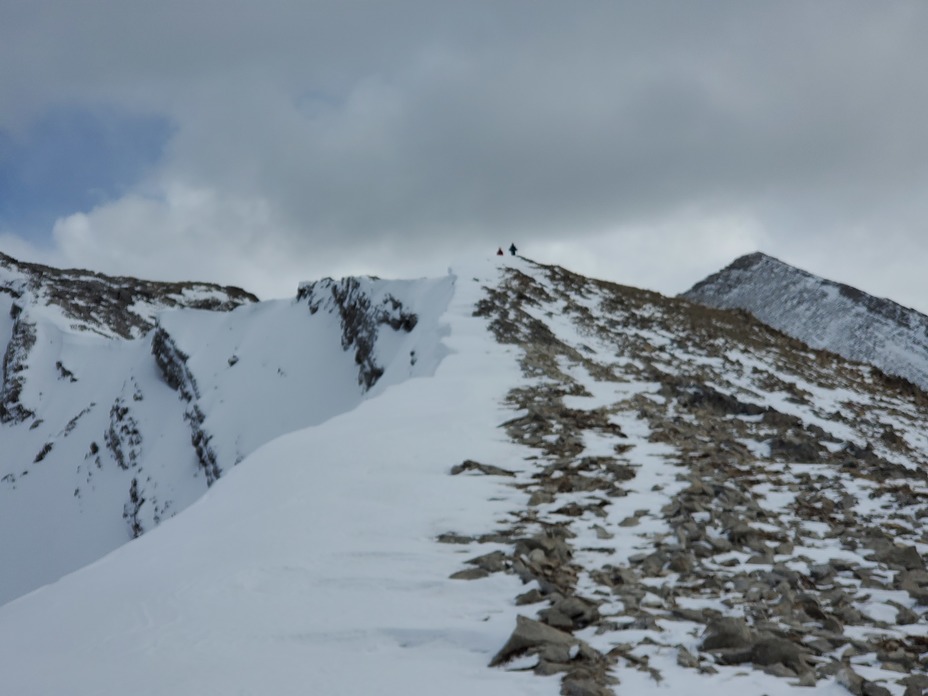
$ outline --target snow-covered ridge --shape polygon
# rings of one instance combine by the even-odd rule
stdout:
[[[87,331],[110,337],[135,338],[150,330],[158,313],[166,308],[179,307],[226,311],[241,305],[257,301],[255,296],[239,288],[192,282],[172,283],[149,281],[128,277],[115,277],[84,270],[61,270],[42,265],[22,262],[0,253],[0,295],[7,294],[19,307],[29,307],[51,316],[58,315],[69,330]]]
[[[705,279],[682,295],[687,298],[714,307],[746,310],[765,323],[816,348],[829,350],[850,359],[875,365],[886,373],[903,377],[928,391],[928,316],[889,300],[875,297],[849,286],[816,276],[761,253],[755,253],[740,258],[721,271]]]
[[[0,423],[5,452],[0,464],[0,528],[25,531],[0,535],[0,603],[58,578],[151,529],[187,507],[248,454],[275,437],[325,420],[353,408],[390,385],[432,373],[444,355],[439,319],[455,279],[388,281],[367,278],[320,282],[292,300],[261,302],[244,292],[193,283],[163,284],[20,264],[3,256],[0,267],[0,342],[3,351]]]
[[[227,314],[170,312],[159,321],[180,364],[176,387],[192,381],[189,400],[163,382],[145,341],[149,369],[174,405],[198,405],[219,461],[248,451],[257,427],[292,428],[249,454],[183,513],[59,582],[0,607],[0,646],[5,688],[16,694],[307,693],[386,693],[459,695],[669,693],[722,696],[824,694],[831,696],[914,696],[928,687],[928,567],[928,394],[875,368],[811,348],[739,311],[720,310],[507,257],[473,265],[443,279],[402,283],[359,279],[370,300],[342,305],[392,308],[391,296],[418,320],[411,333],[380,323],[373,355],[384,374],[364,398],[324,421],[301,429],[293,415],[341,394],[333,385],[350,384],[354,400],[362,390],[355,345],[343,350],[344,313],[323,282],[315,315],[306,300],[245,306]],[[129,450],[153,413],[142,412],[155,396],[138,375],[109,411]],[[311,356],[327,370],[311,399],[294,376]],[[140,475],[126,497],[127,524],[150,504]],[[289,422],[268,424],[263,389],[273,402],[297,406],[274,413]]]

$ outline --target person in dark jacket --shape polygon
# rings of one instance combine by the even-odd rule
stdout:
[[[513,242],[509,248],[509,251],[511,255],[515,256],[518,250],[514,243]]]

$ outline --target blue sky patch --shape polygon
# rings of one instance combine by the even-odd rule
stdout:
[[[174,128],[166,118],[125,113],[112,109],[95,109],[60,107],[42,114],[23,133],[13,134],[0,129],[0,227],[39,243],[47,240],[57,217],[84,211],[126,193],[159,161]]]

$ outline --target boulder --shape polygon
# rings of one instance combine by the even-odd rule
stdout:
[[[751,660],[757,666],[769,666],[777,664],[783,665],[799,675],[803,674],[809,670],[803,651],[793,642],[782,638],[771,637],[761,639],[752,647]]]
[[[903,546],[894,544],[880,549],[872,556],[873,560],[885,563],[890,566],[899,568],[910,571],[915,570],[920,570],[924,571],[926,568],[924,560],[914,546]]]
[[[570,634],[529,618],[519,615],[517,619],[517,625],[507,642],[493,658],[490,663],[491,667],[500,665],[529,652],[538,653],[546,649],[556,649],[563,647],[580,646],[580,641]]]
[[[453,475],[458,475],[465,472],[473,472],[485,475],[494,475],[512,477],[516,476],[515,472],[493,465],[484,464],[471,460],[466,460],[460,464],[452,467],[450,473]]]
[[[507,555],[501,551],[495,551],[466,561],[469,565],[473,565],[490,573],[505,571],[508,567],[509,559]]]
[[[591,679],[581,679],[568,677],[563,681],[561,693],[564,696],[614,696],[614,691],[597,683]]]
[[[746,649],[751,647],[754,642],[753,632],[744,619],[736,617],[722,617],[712,621],[708,624],[704,633],[704,638],[700,648],[706,651],[725,649]]]

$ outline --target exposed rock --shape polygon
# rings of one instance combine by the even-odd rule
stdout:
[[[125,504],[123,515],[129,525],[131,537],[136,538],[140,536],[144,531],[143,525],[139,516],[139,512],[146,501],[139,492],[138,483],[137,479],[133,478],[131,482],[129,494],[129,501]]]
[[[449,544],[469,544],[475,541],[474,537],[458,534],[451,532],[453,533],[445,533],[441,534],[436,538],[438,542]]]
[[[529,507],[533,507],[554,502],[555,498],[554,493],[547,491],[534,491],[530,497],[528,503]]]
[[[896,620],[897,625],[909,625],[917,623],[919,620],[919,615],[907,607],[896,603],[890,603],[897,609]]]
[[[461,580],[472,580],[484,578],[489,576],[490,572],[482,568],[473,568],[469,569],[458,571],[449,576],[450,579]]]
[[[790,669],[798,675],[807,672],[809,668],[806,658],[806,653],[791,641],[774,637],[760,639],[751,648],[751,660],[755,665],[764,666],[780,664]]]
[[[545,600],[545,596],[541,591],[534,587],[533,589],[516,597],[515,602],[518,605],[525,605],[534,604]]]
[[[907,687],[903,696],[923,696],[928,693],[928,675],[921,674],[911,675],[899,680],[899,683]]]
[[[514,477],[515,473],[509,470],[496,466],[479,463],[472,460],[466,460],[462,463],[452,467],[450,473],[456,475],[466,472],[471,471],[487,475],[497,475],[501,476]]]
[[[865,681],[862,687],[862,692],[863,696],[892,696],[892,692],[888,689],[873,682]]]
[[[686,408],[703,408],[720,414],[733,415],[758,415],[765,412],[765,408],[756,404],[743,402],[729,394],[724,394],[706,384],[694,383],[684,383],[678,385],[674,385],[676,394],[682,406]]]
[[[863,696],[863,688],[865,680],[859,675],[848,665],[842,665],[835,674],[835,679],[837,683],[845,687],[849,692],[855,696]]]
[[[682,646],[677,646],[677,664],[682,667],[697,669],[699,665],[699,659]]]
[[[710,622],[706,627],[700,649],[708,651],[731,648],[742,649],[751,647],[754,641],[754,636],[752,630],[743,619],[736,617],[721,617]]]
[[[123,399],[117,398],[110,410],[110,424],[104,436],[104,441],[111,454],[119,467],[124,470],[134,468],[140,456],[142,440],[138,422]]]
[[[36,341],[36,326],[22,318],[20,309],[14,318],[11,336],[4,354],[2,365],[2,384],[0,384],[0,423],[20,423],[35,415],[33,411],[22,404],[20,399],[24,383],[24,374],[29,353]]]
[[[496,551],[468,560],[467,563],[484,570],[488,573],[492,573],[505,571],[509,566],[509,559],[507,555],[501,551]]]
[[[824,460],[827,451],[817,440],[810,437],[800,437],[793,435],[773,437],[769,444],[771,457],[789,462],[800,463],[817,463]]]
[[[553,646],[554,648],[579,646],[581,642],[570,634],[529,618],[519,615],[515,629],[507,642],[493,658],[490,663],[491,667],[501,665],[530,651],[536,652]]]
[[[413,313],[407,311],[399,300],[388,294],[377,303],[373,302],[370,294],[364,291],[361,280],[357,278],[345,278],[339,281],[328,278],[316,282],[300,285],[297,296],[297,301],[306,301],[312,314],[322,309],[339,316],[342,328],[341,346],[345,351],[353,349],[355,361],[359,368],[358,383],[367,391],[382,377],[384,369],[375,362],[374,347],[381,326],[388,326],[395,331],[411,332],[418,323],[418,317]]]
[[[558,600],[549,608],[539,613],[545,623],[566,630],[580,629],[594,623],[600,619],[596,605],[582,598],[574,596],[569,596]]]
[[[893,567],[900,568],[906,570],[920,570],[924,571],[926,567],[924,560],[914,546],[888,545],[877,551],[873,554],[872,559],[885,563]]]
[[[562,696],[614,696],[614,691],[608,687],[598,684],[591,679],[584,679],[568,678],[564,680],[561,691]]]

